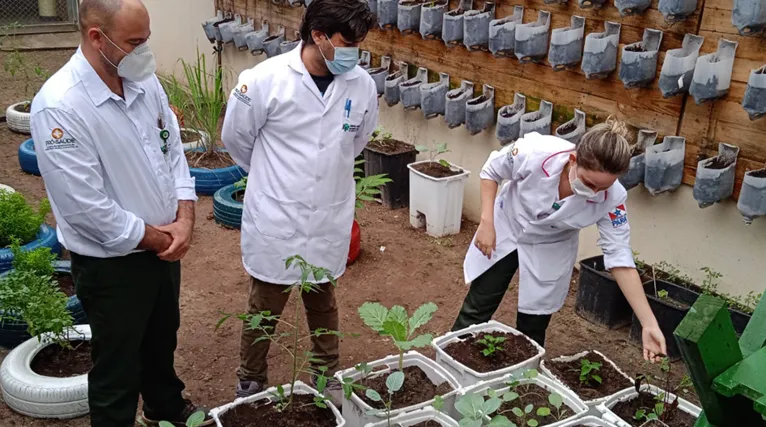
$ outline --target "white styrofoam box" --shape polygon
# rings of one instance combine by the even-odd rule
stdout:
[[[520,384],[534,384],[552,393],[556,393],[562,396],[564,405],[570,408],[573,414],[565,419],[550,424],[546,424],[546,427],[563,427],[567,423],[583,416],[587,413],[588,408],[577,395],[557,382],[543,375],[539,375],[534,378],[528,379],[512,373],[502,377],[480,382],[471,387],[464,388],[460,391],[460,395],[457,400],[463,396],[471,394],[486,395],[489,389],[495,390],[498,395],[502,395],[511,389],[506,383],[516,381]],[[463,416],[456,416],[457,420]]]
[[[409,427],[430,421],[436,422],[443,427],[459,427],[458,422],[444,413],[438,411],[432,407],[427,407],[416,411],[402,414],[390,420],[390,425],[398,427]],[[364,427],[388,427],[389,424],[387,420],[383,420],[374,424],[369,424]]]
[[[586,416],[574,419],[562,424],[562,427],[582,426],[593,427],[616,427],[615,425],[607,421],[592,415],[588,415]]]
[[[453,165],[452,169],[456,171],[463,170],[460,174],[449,177],[438,178],[432,177],[415,170],[414,166],[425,163],[430,161],[420,161],[408,165],[410,178],[410,220],[412,227],[421,228],[425,225],[427,234],[433,237],[440,237],[459,233],[461,222],[465,184],[471,172]]]
[[[505,376],[512,373],[524,371],[531,369],[537,369],[545,353],[545,349],[531,339],[515,329],[496,321],[491,321],[471,326],[462,330],[449,333],[435,339],[432,344],[436,352],[436,361],[451,373],[463,387],[469,387],[481,382]],[[532,358],[511,366],[498,370],[485,373],[478,372],[457,361],[444,351],[449,344],[463,340],[459,337],[467,334],[476,335],[482,333],[491,333],[494,332],[510,333],[524,336],[538,351],[537,355]]]
[[[222,406],[212,409],[210,413],[214,420],[217,427],[223,427],[220,418],[224,413],[231,409],[240,405],[255,402],[262,400],[268,400],[273,402],[276,400],[277,388],[272,387],[262,392],[245,398],[238,398],[232,402]],[[295,386],[296,394],[300,394],[319,395],[318,391],[300,381],[296,381]],[[329,401],[325,402],[334,415],[337,423],[337,427],[342,427],[346,426],[346,421],[335,406]],[[287,384],[283,386],[285,396],[289,396],[292,392],[291,386]]]
[[[557,357],[551,360],[553,362],[569,362],[580,359],[586,356],[590,353],[594,353],[600,356],[632,384],[634,380],[618,367],[613,361],[597,350],[591,351],[584,351],[574,355]],[[547,376],[561,383],[565,387],[569,388],[565,383],[552,372],[546,364],[546,361],[542,361],[540,365],[540,370]],[[612,395],[584,401],[586,405],[592,408],[608,400]]]
[[[635,399],[638,395],[634,387],[632,387],[615,394],[602,404],[598,405],[597,409],[602,413],[602,418],[613,423],[618,427],[631,427],[631,425],[617,416],[610,409],[619,402]],[[702,410],[697,406],[678,396],[678,408],[691,415],[698,418]],[[655,396],[661,393],[666,393],[663,390],[653,385],[645,384],[641,386],[641,391],[648,391]],[[672,402],[677,396],[669,392],[668,397]]]
[[[459,384],[450,373],[434,361],[415,351],[410,351],[403,355],[403,368],[415,366],[423,370],[431,381],[437,386],[446,382],[452,387],[453,391],[442,396],[444,403],[443,412],[453,416],[455,399],[460,388]],[[349,426],[364,426],[371,423],[375,423],[385,419],[385,416],[379,416],[375,414],[368,414],[368,411],[376,409],[371,407],[360,398],[357,394],[353,393],[350,399],[343,398],[342,409],[344,416],[348,422]],[[373,370],[369,377],[384,375],[398,369],[399,355],[393,355],[367,364]],[[433,404],[434,398],[419,404],[397,409],[391,411],[390,417],[418,410]],[[353,367],[336,373],[335,378],[342,382],[344,378],[350,378],[357,382],[361,380],[362,374]]]

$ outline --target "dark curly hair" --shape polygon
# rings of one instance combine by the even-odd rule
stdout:
[[[315,44],[311,35],[313,30],[321,31],[331,37],[336,33],[341,33],[344,39],[350,41],[360,41],[364,39],[369,31],[377,25],[377,18],[371,11],[366,0],[315,0],[310,3],[304,15],[300,31],[302,41],[306,44]]]

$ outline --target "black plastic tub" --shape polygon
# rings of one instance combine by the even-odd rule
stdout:
[[[729,307],[730,316],[735,330],[738,335],[742,334],[747,326],[750,320],[752,315],[743,312]]]
[[[605,326],[611,329],[617,329],[631,324],[632,310],[612,275],[605,270],[603,255],[581,260],[580,263],[578,289],[575,308],[577,314],[592,323]]]
[[[409,171],[407,165],[416,161],[417,151],[413,145],[405,144],[410,147],[405,151],[399,150],[393,153],[387,153],[374,147],[367,146],[363,152],[365,161],[364,166],[366,176],[371,176],[381,174],[387,174],[392,181],[381,187],[381,202],[389,209],[396,209],[407,207],[409,202]]]

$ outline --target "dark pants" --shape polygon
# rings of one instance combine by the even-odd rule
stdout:
[[[519,266],[518,253],[514,251],[499,261],[473,281],[452,330],[457,331],[473,325],[486,322],[490,320],[501,303]],[[533,315],[521,313],[517,313],[517,329],[534,340],[540,345],[544,346],[546,331],[552,315]]]
[[[144,399],[144,411],[162,419],[170,418],[183,410],[185,405],[181,393],[185,386],[177,376],[174,367],[174,354],[177,344],[177,332],[180,325],[179,297],[180,287],[180,262],[169,263],[161,260],[154,253],[144,252],[121,257],[101,259],[72,254],[72,272],[77,294],[88,317],[92,333],[92,351],[93,367],[88,376],[88,394],[92,427],[134,427],[139,393]]]

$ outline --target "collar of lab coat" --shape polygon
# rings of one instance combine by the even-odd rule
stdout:
[[[100,106],[109,99],[122,100],[119,96],[111,91],[94,69],[82,52],[81,48],[78,48],[75,57],[78,62],[77,70],[88,94],[96,106]],[[128,108],[139,95],[145,93],[145,90],[137,83],[123,78],[123,87],[125,98]]]
[[[310,74],[303,63],[301,55],[304,44],[300,41],[298,47],[289,52],[290,57],[288,63],[290,68],[302,75],[302,80],[304,84],[318,99],[324,103],[324,99],[318,90]],[[346,94],[347,86],[347,82],[355,79],[359,77],[358,66],[348,72],[334,76],[333,83],[334,87],[329,100],[325,105],[325,112],[336,103]]]

